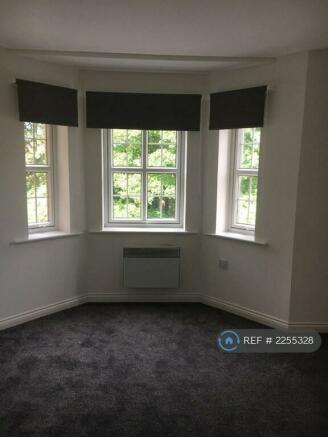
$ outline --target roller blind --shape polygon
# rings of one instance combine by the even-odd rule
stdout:
[[[200,115],[201,95],[189,94],[155,94],[131,93],[92,92],[87,90],[86,98],[87,127],[96,128],[149,129],[192,131],[198,131],[200,128]]]
[[[259,86],[261,87],[256,87],[238,90],[214,93],[210,95],[210,130],[225,129],[243,128],[250,127],[262,127],[264,119],[264,112],[267,86]]]
[[[53,125],[78,126],[78,117],[77,90],[73,89],[25,80],[17,79],[19,118],[22,121],[42,123]]]

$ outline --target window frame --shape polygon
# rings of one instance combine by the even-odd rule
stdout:
[[[53,126],[42,123],[38,123],[30,122],[34,124],[43,124],[46,128],[46,143],[48,163],[46,164],[26,164],[25,151],[24,150],[25,172],[25,177],[28,172],[36,173],[45,172],[48,174],[48,221],[44,223],[29,224],[27,219],[28,233],[35,233],[52,231],[56,230],[56,222],[55,187],[55,163],[56,159],[55,136],[55,130]],[[26,206],[28,201],[26,187],[25,184],[26,202]],[[25,150],[25,136],[24,134],[24,148]]]
[[[257,218],[255,220],[255,225],[239,224],[236,219],[237,215],[238,181],[240,176],[257,176],[257,187],[256,210],[256,215],[257,217],[260,183],[260,158],[259,161],[258,169],[243,169],[239,168],[242,141],[241,143],[241,136],[243,128],[239,129],[234,129],[231,131],[231,135],[230,170],[228,204],[228,215],[227,219],[228,227],[228,232],[237,233],[242,233],[248,235],[254,235],[256,230]],[[261,128],[261,136],[259,146],[259,159],[262,151],[262,138],[263,128]]]
[[[185,179],[186,175],[185,170],[186,166],[185,162],[186,158],[186,136],[185,132],[177,131],[177,154],[176,167],[147,167],[147,156],[148,152],[147,135],[147,130],[142,130],[142,167],[113,167],[112,162],[112,129],[102,129],[102,152],[103,172],[102,176],[103,180],[103,227],[141,227],[149,228],[164,227],[183,228],[184,224],[185,196]],[[112,205],[113,201],[112,194],[112,173],[116,172],[133,173],[140,173],[142,182],[141,201],[141,219],[112,219]],[[176,173],[176,219],[147,219],[147,173]]]

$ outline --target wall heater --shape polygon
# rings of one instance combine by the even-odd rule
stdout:
[[[123,288],[179,288],[180,280],[180,248],[168,248],[164,247],[152,248],[123,248]]]

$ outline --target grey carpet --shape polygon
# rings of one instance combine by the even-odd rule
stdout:
[[[319,437],[328,435],[328,342],[325,336],[320,350],[312,354],[225,354],[216,348],[216,335],[224,328],[254,328],[260,325],[200,304],[88,304],[0,332],[0,437],[31,436],[105,437],[110,436],[210,436]]]

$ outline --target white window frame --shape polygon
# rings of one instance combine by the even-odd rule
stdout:
[[[53,126],[45,124],[46,127],[47,143],[46,141],[48,163],[46,165],[42,164],[37,165],[33,164],[25,164],[25,175],[28,172],[44,172],[48,173],[48,216],[49,220],[44,223],[28,224],[28,232],[31,233],[47,232],[56,230],[55,203],[55,157],[55,130]],[[26,203],[27,201],[27,191],[26,193]],[[25,136],[24,138],[24,145],[25,143]],[[36,123],[39,124],[43,124],[45,123]]]
[[[230,173],[229,189],[228,204],[228,215],[227,219],[228,227],[228,232],[241,233],[248,235],[254,235],[256,227],[256,220],[255,225],[239,224],[236,220],[237,214],[238,184],[238,180],[240,176],[257,176],[258,180],[257,202],[257,209],[258,211],[259,189],[260,182],[259,173],[259,168],[255,169],[243,169],[239,168],[241,149],[241,139],[242,129],[235,129],[231,131],[231,151],[230,160],[231,164]],[[261,155],[262,145],[262,130],[259,150],[259,154]]]
[[[147,167],[147,155],[148,151],[147,138],[147,130],[142,130],[142,167],[112,167],[112,129],[102,129],[103,154],[102,158],[103,164],[103,223],[104,227],[167,227],[182,228],[184,225],[185,193],[185,175],[186,145],[186,136],[184,132],[177,131],[177,158],[176,167]],[[141,220],[129,219],[112,219],[112,172],[140,173],[142,176],[142,183],[141,204],[142,216]],[[176,173],[176,218],[163,220],[159,219],[147,219],[147,177],[147,173]]]

